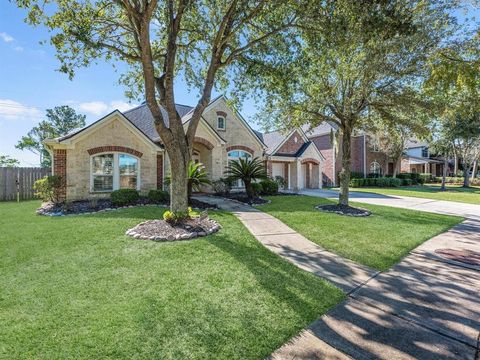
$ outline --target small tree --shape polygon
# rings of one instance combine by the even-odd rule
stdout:
[[[240,159],[231,161],[227,169],[227,174],[230,180],[234,181],[241,180],[244,184],[247,196],[251,202],[255,196],[255,193],[253,188],[252,183],[257,180],[263,180],[268,178],[267,175],[264,164],[259,158],[240,158]]]
[[[20,165],[20,163],[17,159],[13,158],[8,155],[0,155],[0,167],[16,167]]]
[[[38,125],[34,127],[24,136],[18,142],[15,147],[21,150],[29,150],[40,157],[40,165],[43,167],[51,167],[51,160],[48,151],[44,148],[43,141],[49,138],[53,138],[66,135],[75,130],[84,127],[86,116],[79,114],[71,107],[65,105],[63,106],[59,106],[46,110],[46,120],[41,121]]]

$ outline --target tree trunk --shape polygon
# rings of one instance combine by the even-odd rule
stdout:
[[[448,168],[448,160],[446,157],[444,160],[442,175],[441,191],[446,191],[446,179]]]
[[[476,175],[478,167],[478,159],[476,159],[473,164],[472,174],[471,176],[471,180],[475,179],[476,177]]]
[[[249,181],[245,181],[244,179],[244,184],[247,196],[250,201],[252,201],[254,197],[253,191],[252,189],[251,182]]]
[[[454,175],[456,178],[458,171],[458,158],[456,152],[454,155]]]
[[[469,171],[470,169],[470,164],[466,164],[468,163],[464,161],[463,164],[463,172],[464,178],[463,187],[468,188],[470,183]]]
[[[189,196],[188,192],[188,178],[187,169],[190,158],[190,153],[186,147],[183,152],[178,144],[177,146],[170,146],[166,148],[169,156],[171,172],[170,197],[170,209],[173,213],[179,211],[186,212],[188,208],[188,200]]]
[[[342,168],[339,175],[340,182],[339,205],[343,205],[347,206],[349,203],[349,190],[351,159],[351,136],[352,130],[350,126],[343,126],[342,133]]]
[[[393,171],[392,177],[395,178],[396,178],[398,169],[400,166],[401,160],[402,158],[401,157],[399,158],[394,162]]]

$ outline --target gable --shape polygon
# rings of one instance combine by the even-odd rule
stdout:
[[[284,141],[278,148],[275,153],[275,154],[279,154],[292,155],[296,154],[300,149],[306,142],[298,131],[299,130],[295,130]]]

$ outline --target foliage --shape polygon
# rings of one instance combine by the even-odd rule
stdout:
[[[299,34],[300,41],[293,46],[276,48],[273,54],[259,62],[250,72],[250,81],[260,89],[265,101],[264,112],[259,116],[267,125],[276,124],[278,128],[306,125],[313,127],[325,122],[337,125],[341,136],[342,160],[340,203],[347,205],[351,163],[350,154],[352,133],[356,130],[366,129],[379,122],[406,124],[422,115],[429,106],[422,95],[418,86],[424,74],[426,61],[444,37],[451,20],[444,2],[399,0],[392,2],[339,1],[310,1],[302,19],[302,29]]]
[[[244,89],[243,73],[248,70],[256,55],[262,57],[270,52],[266,45],[276,41],[282,42],[291,37],[291,28],[296,22],[301,7],[291,0],[192,1],[184,0],[146,1],[133,3],[128,0],[55,0],[16,0],[17,5],[29,10],[27,20],[32,25],[44,24],[51,32],[51,40],[61,64],[60,70],[73,78],[76,68],[89,66],[103,59],[116,65],[120,61],[129,66],[121,75],[120,81],[127,87],[127,95],[144,99],[154,119],[155,126],[175,171],[172,175],[174,181],[171,190],[171,209],[185,211],[188,204],[187,170],[193,148],[195,133],[204,110],[210,102],[213,88],[226,89],[233,84]],[[176,76],[184,79],[189,87],[198,90],[199,97],[187,124],[183,122],[175,108],[175,90]],[[164,119],[165,112],[169,120]]]
[[[20,162],[16,159],[8,155],[0,155],[0,167],[16,167],[20,165]]]
[[[265,179],[260,182],[261,189],[260,192],[261,195],[273,195],[277,194],[279,189],[279,185],[275,180],[269,179]]]
[[[179,211],[175,212],[169,211],[165,211],[163,215],[163,219],[167,222],[172,225],[176,225],[180,223],[185,220],[193,217],[195,213],[190,206],[189,208],[188,206],[187,211]]]
[[[139,194],[137,190],[133,189],[120,189],[111,192],[110,197],[112,204],[118,206],[123,206],[130,205],[136,203],[139,198]]]
[[[252,198],[260,195],[262,191],[262,186],[261,184],[257,182],[254,182],[251,184]]]
[[[352,179],[357,179],[364,178],[364,174],[363,172],[351,171],[350,175]]]
[[[17,148],[23,150],[28,150],[40,156],[40,163],[42,167],[51,167],[51,161],[50,156],[43,144],[43,140],[50,139],[66,135],[77,129],[84,127],[86,117],[85,115],[77,114],[75,110],[67,105],[63,105],[46,110],[46,120],[41,121],[38,125],[34,127],[28,132],[26,136],[22,136],[21,140],[14,146]]]
[[[233,181],[240,180],[244,183],[247,195],[250,201],[253,199],[255,195],[253,186],[251,185],[257,180],[262,180],[267,178],[267,176],[264,164],[260,158],[257,157],[253,158],[241,158],[230,162],[226,172],[229,179]]]
[[[276,175],[274,180],[278,185],[279,188],[285,189],[287,186],[287,181],[281,176]]]
[[[148,196],[149,201],[153,203],[161,203],[163,204],[168,202],[169,197],[169,193],[166,191],[165,191],[158,189],[153,189],[149,191]]]
[[[63,185],[63,180],[61,176],[55,175],[50,175],[52,176],[47,176],[43,178],[36,181],[33,186],[35,196],[45,201],[50,201],[56,203],[60,203],[60,190]]]
[[[227,195],[230,193],[231,189],[233,186],[231,179],[227,178],[221,178],[212,182],[212,187],[216,195]]]
[[[418,173],[402,173],[397,175],[397,177],[403,181],[402,185],[419,185],[423,184],[423,180],[420,174]]]
[[[397,187],[402,185],[402,179],[390,177],[379,177],[377,178],[353,178],[350,182],[350,186],[355,188],[368,186],[387,187]]]

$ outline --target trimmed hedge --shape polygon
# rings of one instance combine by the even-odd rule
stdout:
[[[150,202],[157,203],[167,203],[169,199],[169,194],[167,191],[159,190],[150,190],[148,194],[148,199]]]
[[[380,177],[378,178],[368,178],[358,179],[360,178],[351,179],[350,184],[351,187],[368,187],[372,186],[383,187],[397,187],[402,185],[402,179],[396,178],[384,177]]]
[[[261,187],[260,194],[263,195],[274,195],[278,193],[279,188],[279,184],[275,181],[270,179],[265,179],[267,180],[262,180],[260,183]]]
[[[401,185],[421,185],[424,183],[424,179],[422,178],[421,174],[417,173],[401,173],[397,175],[398,178],[403,180],[403,184]]]
[[[118,189],[120,190],[116,190],[111,193],[110,197],[112,204],[119,206],[124,206],[134,204],[139,198],[139,194],[137,190],[133,189]]]

